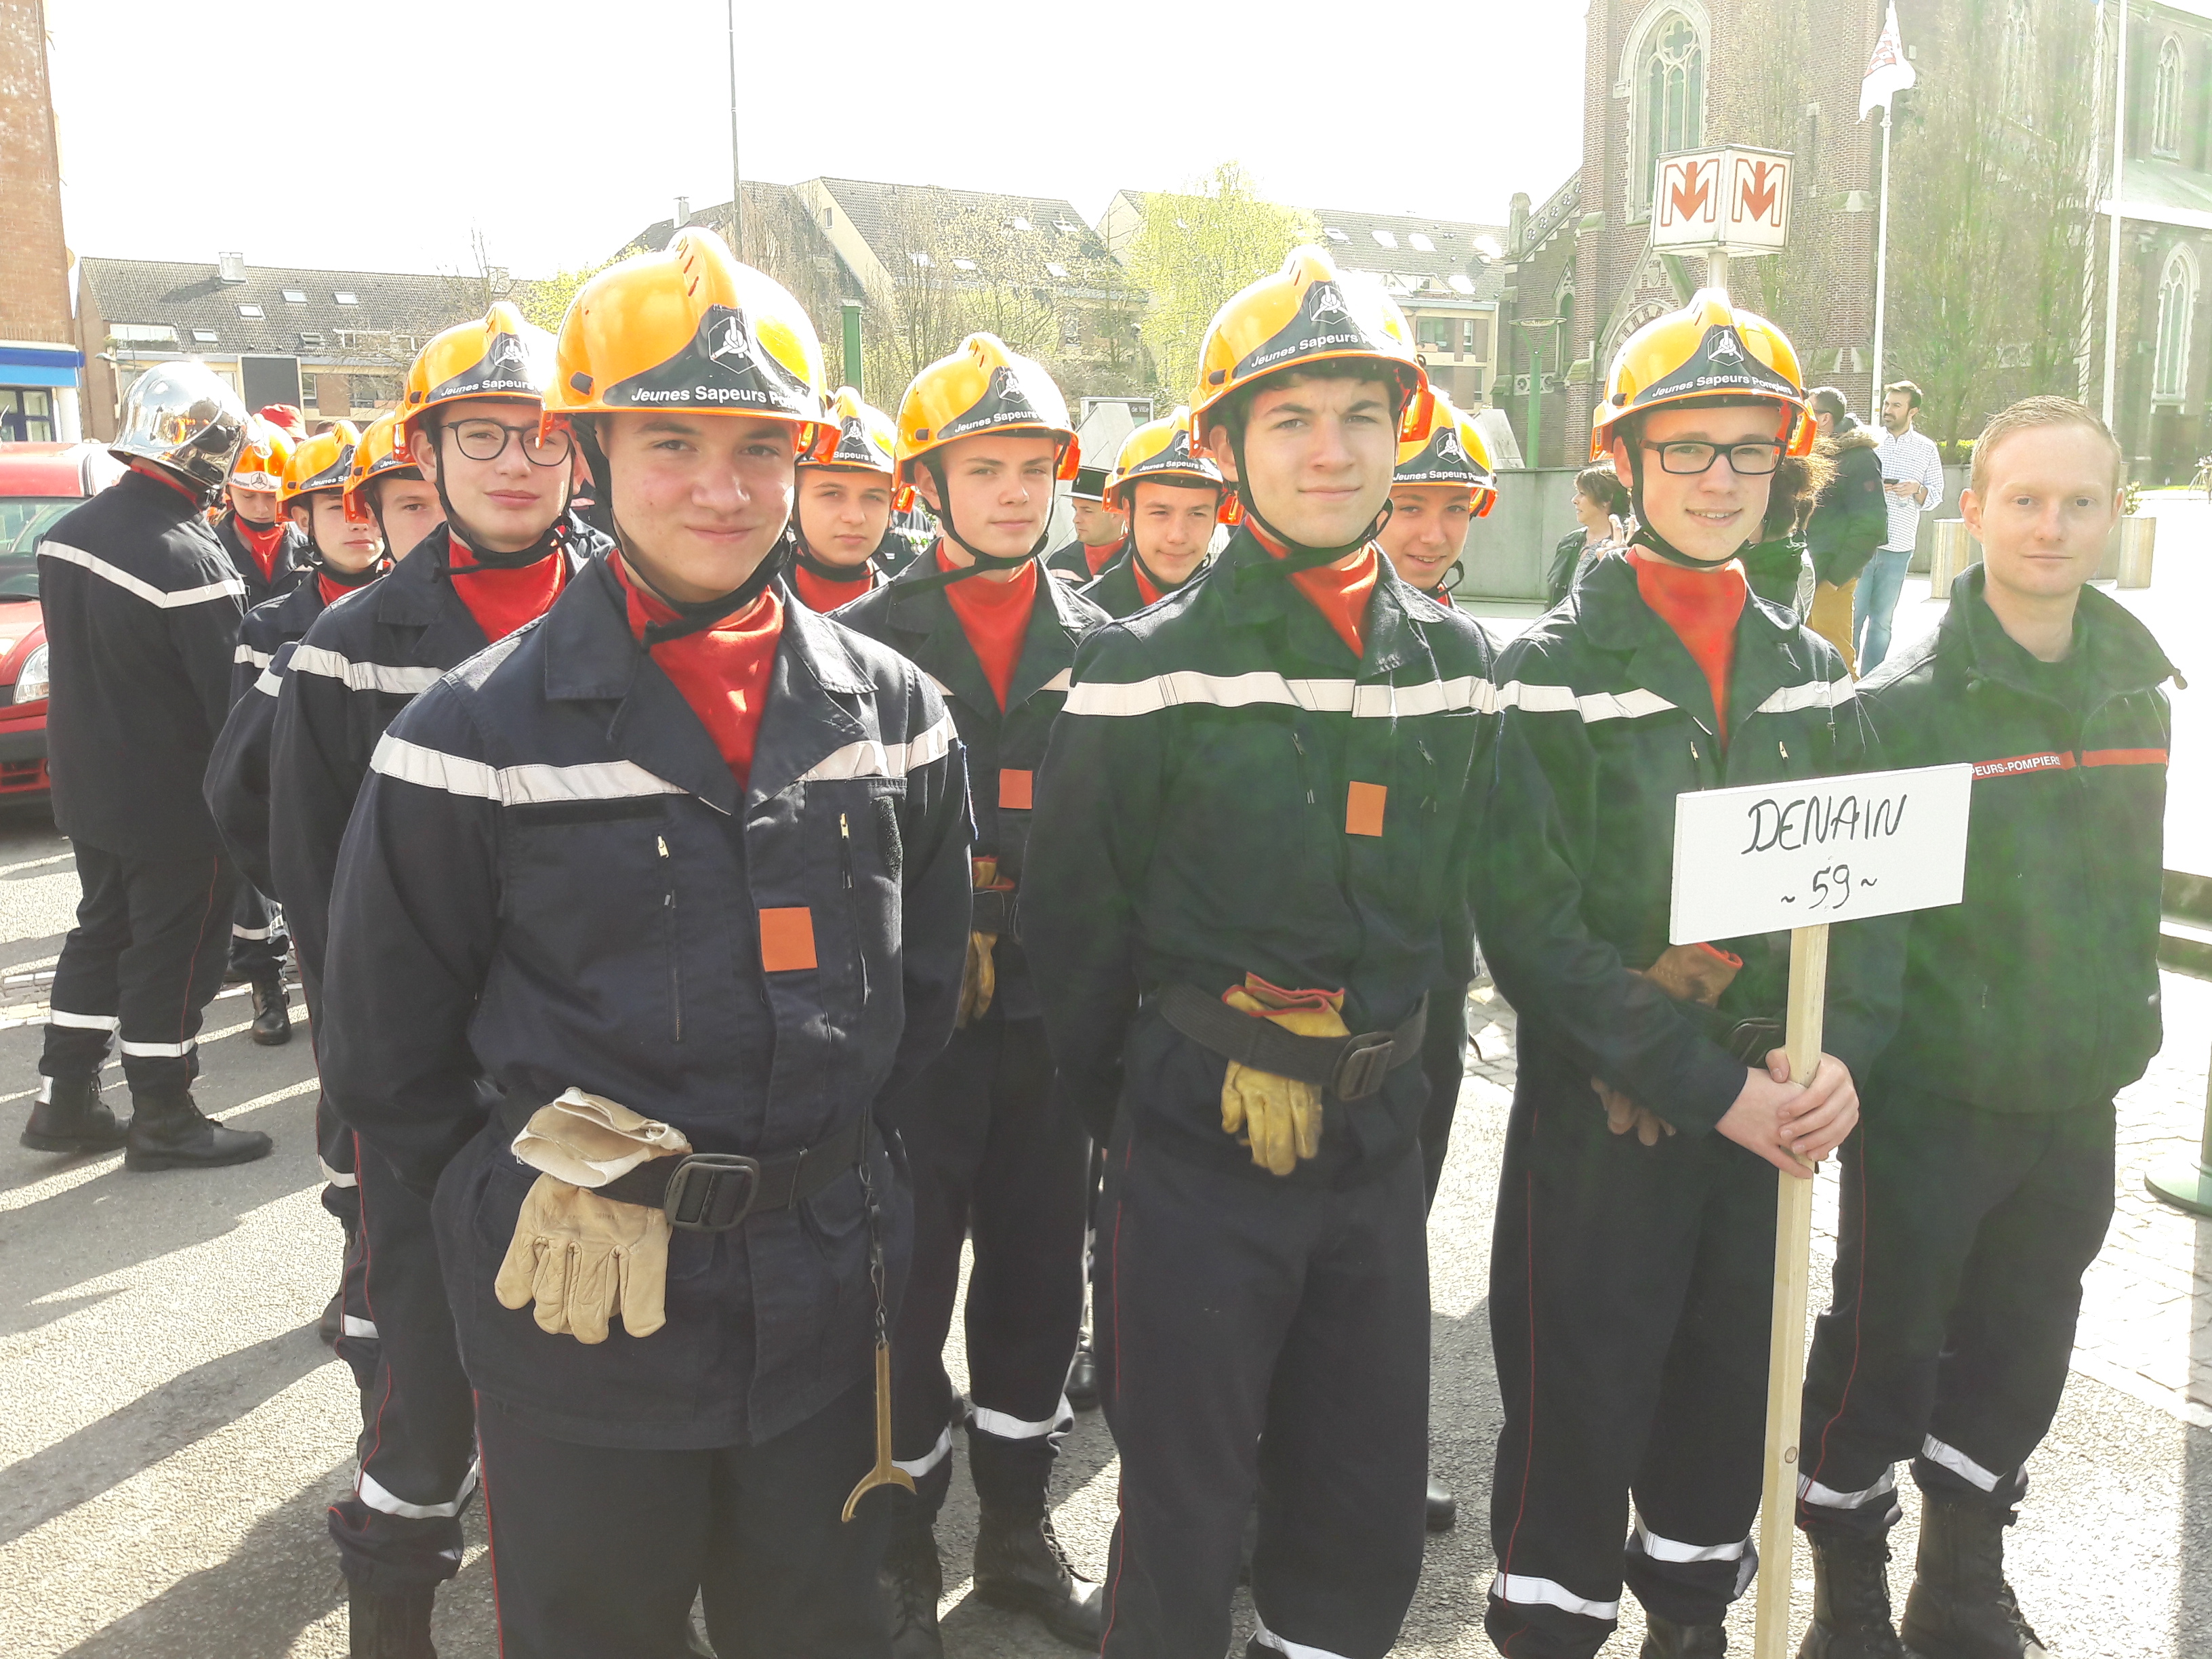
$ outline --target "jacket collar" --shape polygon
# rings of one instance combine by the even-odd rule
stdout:
[[[887,584],[890,629],[900,635],[900,650],[953,696],[980,709],[996,710],[998,702],[942,586],[916,592],[907,591],[937,570],[934,545]],[[1096,614],[1040,561],[1035,561],[1036,592],[1007,699],[1006,712],[1011,714],[1073,665],[1076,648]]]
[[[1577,584],[1577,600],[1584,635],[1597,648],[1628,657],[1627,672],[1634,685],[1654,693],[1692,715],[1710,733],[1717,730],[1717,712],[1703,672],[1671,628],[1644,601],[1633,568],[1625,557],[1608,555],[1594,564]],[[1783,687],[1815,678],[1819,664],[1793,616],[1748,593],[1737,627],[1737,647],[1729,687],[1732,730]]]
[[[1350,653],[1342,638],[1287,576],[1268,571],[1273,557],[1245,526],[1240,526],[1221,554],[1204,566],[1178,592],[1188,592],[1202,584],[1220,595],[1228,628],[1280,627],[1291,649],[1310,661],[1340,664]],[[1357,673],[1360,680],[1386,678],[1406,664],[1430,654],[1410,616],[1411,589],[1378,547],[1375,551],[1378,572],[1361,630],[1364,647]]]
[[[2147,626],[2109,595],[2086,583],[2078,598],[2075,624],[2081,648],[2087,652],[2088,702],[2092,709],[2115,697],[2148,690],[2169,678],[2185,684]],[[1949,607],[1939,628],[1939,641],[1961,653],[1970,677],[1989,678],[2025,696],[2042,696],[2021,675],[2012,643],[1985,599],[1986,569],[1978,561],[1960,574],[1952,586]]]
[[[618,702],[607,732],[620,756],[734,817],[740,804],[735,780],[702,724],[630,630],[621,586],[604,558],[592,560],[541,623],[545,695],[555,702]],[[836,626],[796,602],[785,600],[783,627],[757,742],[748,793],[755,800],[779,793],[825,755],[867,735],[859,718],[836,700],[870,696],[874,684],[853,659]]]

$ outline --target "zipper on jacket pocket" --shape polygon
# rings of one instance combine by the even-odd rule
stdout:
[[[677,897],[672,855],[664,836],[656,836],[656,847],[662,864],[665,889],[664,902],[665,930],[668,950],[671,988],[672,1041],[682,1042],[682,1003],[680,960],[680,944],[676,912]]]
[[[1298,732],[1293,728],[1291,734],[1295,750],[1299,757],[1302,779],[1306,775],[1307,752]],[[1307,799],[1310,805],[1317,805],[1315,791],[1309,781],[1306,791]]]
[[[866,939],[861,928],[854,872],[852,848],[848,814],[840,812],[839,834],[842,873],[854,937],[855,955],[859,968],[861,999],[864,1006],[869,999],[869,985],[866,957]]]

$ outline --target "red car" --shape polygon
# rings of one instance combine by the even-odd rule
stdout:
[[[50,792],[46,763],[47,654],[35,555],[39,543],[54,523],[88,496],[114,482],[125,469],[96,443],[0,443],[0,805],[44,799]]]

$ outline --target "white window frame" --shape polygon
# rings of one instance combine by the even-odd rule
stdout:
[[[2186,401],[2199,273],[2193,252],[2185,244],[2174,246],[2163,265],[2158,296],[2158,313],[2151,394],[2154,404],[2180,404]]]
[[[1705,55],[1711,36],[1702,5],[1655,3],[1647,6],[1632,34],[1615,94],[1628,99],[1628,218],[1638,222],[1649,218],[1658,158],[1674,149],[1696,149],[1705,139],[1708,66]],[[1694,69],[1695,105],[1690,108],[1686,83],[1684,119],[1676,143],[1652,134],[1650,100],[1650,72],[1663,36],[1678,24],[1689,30],[1690,46],[1680,64],[1686,81]]]
[[[2155,70],[2151,126],[2151,148],[2154,155],[2178,158],[2187,77],[2186,58],[2179,38],[2169,34],[2161,44]]]

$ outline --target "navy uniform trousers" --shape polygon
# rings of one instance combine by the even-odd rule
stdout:
[[[974,1259],[966,1301],[965,1336],[974,1414],[969,1425],[969,1465],[980,1498],[992,1504],[1026,1511],[1045,1497],[1058,1437],[1073,1423],[1064,1389],[1081,1328],[1090,1141],[1084,1125],[1055,1083],[1041,1018],[1005,1018],[995,1002],[921,1073],[896,1109],[897,1126],[912,1174],[915,1218],[914,1257],[894,1334],[896,1456],[916,1483],[922,1515],[933,1519],[948,1492],[954,1390],[941,1358],[957,1295],[962,1243],[972,1238]]]
[[[1411,1149],[1382,1173],[1345,1188],[1293,1183],[1253,1168],[1206,1166],[1162,1140],[1170,1132],[1134,1121],[1124,1104],[1109,1148],[1099,1223],[1095,1318],[1103,1403],[1121,1458],[1121,1505],[1107,1577],[1103,1653],[1115,1659],[1218,1659],[1228,1645],[1246,1518],[1257,1498],[1258,1530],[1250,1576],[1263,1646],[1334,1659],[1380,1659],[1394,1644],[1423,1565],[1430,1333],[1423,1164]]]

